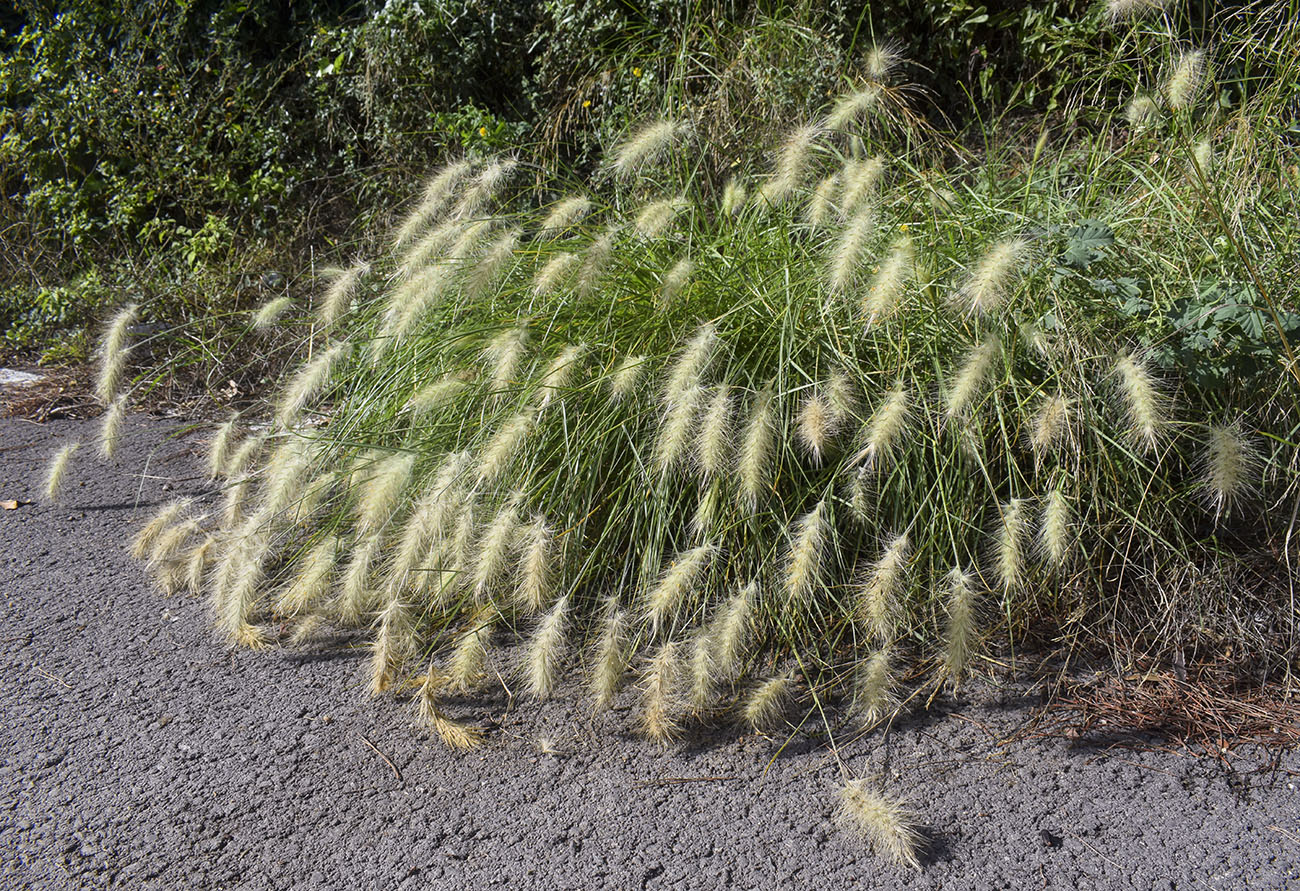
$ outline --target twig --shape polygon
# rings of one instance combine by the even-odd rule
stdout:
[[[371,742],[365,734],[361,734],[360,737],[364,743],[382,759],[391,769],[396,779],[400,782],[404,782],[401,772],[394,763]]]

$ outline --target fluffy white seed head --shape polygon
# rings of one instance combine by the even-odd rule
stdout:
[[[897,682],[894,671],[892,647],[884,646],[864,662],[860,663],[855,672],[852,707],[852,711],[865,728],[874,725],[898,709],[898,701],[896,696]]]
[[[71,443],[61,447],[54,455],[47,468],[44,492],[45,500],[52,504],[57,502],[73,458],[81,443]]]
[[[521,327],[501,332],[495,336],[484,351],[484,358],[490,369],[490,390],[498,400],[513,386],[517,386],[520,365],[525,353],[527,341],[527,330]]]
[[[503,506],[485,530],[478,548],[470,579],[476,600],[480,603],[487,603],[502,586],[508,574],[510,555],[515,546],[519,526],[516,502],[512,499]]]
[[[1236,423],[1211,426],[1207,433],[1204,449],[1202,490],[1217,519],[1250,493],[1257,489],[1261,461],[1258,453]]]
[[[812,394],[804,399],[796,420],[796,437],[814,465],[820,465],[839,429],[839,419],[828,398],[825,394],[818,392]]]
[[[731,456],[733,399],[729,385],[719,385],[708,398],[701,421],[701,427],[698,439],[697,462],[701,476],[706,480],[717,479],[726,469]]]
[[[1044,398],[1035,415],[1032,426],[1029,431],[1029,441],[1036,459],[1041,462],[1044,457],[1071,440],[1071,420],[1073,409],[1070,398],[1058,392]]]
[[[805,210],[805,221],[810,229],[815,230],[822,228],[831,216],[837,213],[836,197],[840,186],[840,179],[838,174],[833,174],[821,180],[815,188],[809,198]]]
[[[634,393],[649,367],[648,360],[645,356],[637,355],[629,355],[620,360],[610,377],[610,397],[612,401],[618,402],[628,398]]]
[[[714,664],[719,677],[729,679],[736,677],[740,670],[742,661],[749,644],[753,626],[753,612],[758,590],[757,583],[752,581],[730,597],[718,616],[712,634]]]
[[[559,252],[552,255],[548,262],[538,271],[533,284],[533,293],[537,296],[545,296],[561,289],[569,283],[582,262],[582,255],[572,252]]]
[[[995,336],[989,335],[968,354],[944,393],[944,408],[946,420],[953,421],[969,413],[978,397],[984,382],[993,367],[994,361],[1000,349],[1000,343]]]
[[[528,646],[526,683],[530,693],[538,699],[550,698],[557,684],[566,644],[566,628],[569,599],[566,595],[560,598],[539,624]]]
[[[130,326],[135,322],[138,314],[138,304],[131,303],[121,309],[107,325],[97,350],[99,361],[99,372],[96,379],[96,396],[102,404],[108,405],[117,397],[129,350],[127,346]]]
[[[1000,505],[1000,514],[994,536],[993,571],[998,583],[1005,593],[1009,594],[1023,587],[1025,566],[1023,546],[1027,522],[1027,509],[1023,499],[1013,498]]]
[[[486,249],[483,254],[464,275],[463,292],[467,300],[477,299],[493,288],[513,262],[518,248],[521,233],[519,229],[513,228],[500,233]]]
[[[766,679],[751,691],[744,701],[742,708],[742,719],[753,731],[761,733],[772,731],[785,722],[786,713],[792,703],[794,682],[790,676],[786,675]]]
[[[651,240],[663,235],[681,213],[690,206],[680,196],[647,202],[638,212],[633,222],[633,228],[639,237],[646,240]]]
[[[1179,57],[1164,85],[1164,92],[1169,108],[1175,111],[1186,110],[1194,105],[1205,83],[1207,76],[1207,68],[1204,51],[1200,50],[1185,50]]]
[[[889,80],[904,60],[901,46],[889,40],[889,42],[873,44],[866,54],[864,67],[867,75],[872,81],[883,84]]]
[[[122,437],[122,427],[125,417],[127,405],[127,394],[123,394],[116,397],[109,405],[103,416],[99,433],[99,447],[101,455],[107,459],[113,459],[120,445]]]
[[[831,529],[829,509],[824,498],[810,511],[795,522],[791,531],[791,542],[783,573],[783,584],[787,605],[797,609],[805,606],[812,596],[823,575],[823,560]]]
[[[276,600],[274,610],[279,616],[291,617],[314,609],[328,598],[338,557],[338,542],[336,536],[331,535],[323,538],[307,553],[293,581]]]
[[[521,610],[529,614],[539,613],[550,600],[554,590],[554,564],[555,538],[553,530],[541,515],[535,517],[521,532],[522,549],[518,569],[515,599]]]
[[[319,352],[300,367],[282,393],[277,408],[276,418],[279,425],[284,428],[293,427],[301,412],[328,381],[339,362],[346,356],[350,346],[346,341],[340,341]]]
[[[395,246],[400,247],[410,242],[424,228],[446,208],[456,190],[472,171],[470,163],[462,159],[450,162],[438,171],[426,182],[420,202],[401,224],[395,236]]]
[[[751,512],[756,511],[768,488],[777,437],[775,395],[770,385],[756,396],[741,442],[738,465],[739,483],[737,492],[740,505]]]
[[[870,566],[860,592],[859,615],[868,634],[875,643],[882,646],[889,644],[895,639],[901,619],[901,600],[905,591],[906,575],[910,549],[909,537],[902,533],[891,540],[878,560]]]
[[[656,634],[663,628],[671,625],[683,606],[698,592],[717,550],[713,544],[706,543],[677,555],[663,571],[654,587],[648,591],[645,597],[645,619],[650,624],[652,633]]]
[[[744,209],[747,199],[747,191],[743,181],[733,176],[726,183],[723,190],[721,205],[722,213],[727,216],[734,216]]]
[[[191,504],[190,499],[176,499],[163,506],[140,530],[133,539],[130,552],[135,559],[144,559],[152,549],[164,532],[176,523]]]
[[[975,590],[974,581],[970,574],[956,567],[947,575],[946,584],[947,625],[945,631],[941,670],[945,679],[955,691],[965,674],[976,645],[977,632],[975,610]]]
[[[665,383],[663,394],[663,402],[669,406],[681,399],[686,390],[698,387],[702,377],[713,357],[718,343],[717,331],[710,323],[701,327],[683,349],[673,366]]]
[[[878,187],[884,177],[884,161],[877,157],[865,159],[850,159],[845,162],[841,176],[843,184],[843,190],[840,201],[840,211],[845,219],[850,219],[865,210],[869,201],[874,198]]]
[[[417,389],[412,395],[404,407],[419,418],[428,416],[452,404],[459,395],[467,388],[468,384],[458,376],[448,374]]]
[[[845,94],[837,99],[831,112],[826,118],[825,127],[830,130],[843,130],[858,121],[877,108],[883,94],[879,83],[868,83],[860,89]]]
[[[475,216],[498,195],[518,166],[517,159],[508,157],[499,159],[484,167],[474,179],[463,193],[453,213],[456,219],[465,219]]]
[[[1057,486],[1050,490],[1044,501],[1038,539],[1039,550],[1046,564],[1053,569],[1060,569],[1066,566],[1070,559],[1075,537],[1073,511],[1068,497],[1061,486]]]
[[[760,197],[770,205],[780,205],[790,198],[802,185],[814,143],[823,131],[820,124],[814,123],[797,128],[790,133],[778,150],[773,174],[762,188]]]
[[[628,617],[625,610],[614,608],[609,608],[597,643],[591,681],[591,685],[596,701],[597,710],[608,708],[613,701],[627,668],[627,651]]]
[[[512,466],[524,442],[536,425],[536,414],[532,409],[526,409],[507,419],[484,449],[478,467],[478,479],[481,484],[488,485],[502,478]]]
[[[658,300],[658,305],[661,311],[671,307],[684,292],[688,286],[694,269],[694,262],[688,258],[681,258],[664,274]]]
[[[1161,117],[1160,107],[1154,98],[1146,95],[1136,95],[1128,104],[1125,109],[1125,118],[1133,128],[1139,130],[1151,127],[1158,123]]]
[[[865,441],[861,449],[854,457],[852,463],[859,464],[868,473],[878,470],[884,461],[888,461],[902,444],[909,426],[911,411],[911,394],[905,382],[899,379],[894,385],[883,401],[877,408],[865,426]]]
[[[907,288],[914,278],[914,251],[910,239],[903,237],[894,242],[889,255],[885,259],[863,297],[862,307],[867,326],[875,325],[888,319],[898,311]]]
[[[1157,446],[1168,422],[1168,412],[1167,397],[1161,392],[1148,368],[1131,354],[1120,357],[1115,367],[1115,374],[1120,392],[1123,398],[1128,422],[1127,433],[1131,442],[1139,451],[1149,452]]]
[[[388,525],[409,485],[417,456],[413,453],[399,452],[387,456],[378,461],[365,476],[357,501],[357,534],[362,537],[376,535]]]
[[[590,211],[592,207],[592,201],[584,196],[570,196],[553,204],[541,226],[542,230],[551,236],[559,234],[584,218]]]
[[[970,274],[955,296],[957,304],[973,315],[985,316],[1000,309],[1015,281],[1020,263],[1028,253],[1028,242],[1021,238],[1011,238],[993,245]]]
[[[920,870],[919,853],[922,840],[916,820],[902,800],[885,795],[866,780],[859,779],[848,782],[840,792],[840,803],[836,818],[845,829],[865,839],[880,856],[898,865]]]
[[[447,669],[449,692],[467,692],[478,686],[484,676],[487,659],[487,652],[496,629],[499,613],[491,607],[484,607],[478,611],[470,621],[467,628],[457,637]]]
[[[569,344],[551,362],[544,373],[539,384],[540,394],[539,411],[546,408],[552,402],[559,399],[564,391],[572,386],[575,377],[581,369],[582,359],[586,351],[586,344]]]
[[[857,211],[845,226],[836,242],[835,250],[828,268],[827,283],[832,292],[839,294],[846,293],[856,280],[860,268],[863,253],[869,239],[875,230],[876,218],[874,209],[868,204]]]
[[[239,412],[234,412],[228,420],[218,427],[209,446],[208,455],[208,480],[214,480],[223,475],[226,467],[231,458],[238,430]]]
[[[295,302],[293,298],[286,295],[274,298],[261,306],[253,316],[251,324],[254,329],[260,331],[266,331],[273,327],[293,306]]]
[[[615,149],[609,167],[617,178],[630,179],[658,161],[682,138],[690,131],[686,124],[669,120],[661,120],[645,125]]]
[[[1163,9],[1168,5],[1169,0],[1107,0],[1106,7],[1107,16],[1113,22],[1138,18]]]
[[[609,265],[620,229],[619,224],[613,223],[606,228],[599,237],[592,241],[584,253],[581,268],[577,271],[576,287],[579,294],[584,296],[590,294],[600,282],[602,276]]]
[[[682,672],[680,662],[679,645],[671,640],[662,645],[651,659],[643,678],[641,723],[643,731],[650,739],[665,745],[679,734],[681,729],[679,718],[682,708],[679,691]]]
[[[345,269],[332,269],[327,272],[328,285],[322,297],[318,311],[318,316],[322,325],[328,326],[333,324],[348,311],[359,284],[370,271],[370,265],[362,260]]]

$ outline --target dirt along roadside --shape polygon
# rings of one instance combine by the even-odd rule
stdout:
[[[510,709],[504,696],[475,715],[491,724],[487,744],[466,754],[455,754],[414,728],[405,700],[366,697],[364,649],[344,638],[322,651],[233,652],[212,632],[202,599],[158,594],[126,551],[129,537],[158,505],[181,494],[202,494],[201,435],[175,436],[175,423],[129,418],[120,457],[106,465],[93,454],[94,421],[0,421],[0,501],[19,502],[0,517],[0,886],[42,888],[819,888],[1287,888],[1300,880],[1300,754],[1238,749],[1227,772],[1220,763],[1169,752],[1107,749],[1104,739],[1003,742],[1034,705],[1017,686],[986,685],[860,739],[770,738],[725,729],[665,751],[637,737],[630,694],[611,713],[594,718],[576,687],[548,704]],[[927,847],[920,872],[888,866],[835,824],[836,791],[849,776],[883,776],[887,790],[910,797],[925,827]],[[60,444],[80,437],[86,442],[57,507],[39,502],[46,462]]]

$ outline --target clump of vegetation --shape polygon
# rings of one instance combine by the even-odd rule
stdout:
[[[248,316],[247,326],[292,331],[301,359],[272,400],[271,427],[253,431],[233,417],[214,435],[211,468],[227,494],[221,517],[196,517],[188,504],[169,505],[136,542],[166,586],[202,585],[229,640],[262,648],[286,625],[308,640],[323,621],[372,630],[372,691],[415,691],[417,716],[456,749],[476,744],[480,732],[450,715],[493,677],[518,677],[533,698],[549,697],[566,674],[582,678],[600,708],[630,687],[644,734],[668,744],[693,721],[730,713],[756,730],[780,733],[800,701],[844,702],[844,719],[867,728],[897,712],[902,684],[957,687],[985,650],[1051,640],[1072,653],[1235,649],[1270,667],[1284,661],[1296,629],[1282,589],[1260,575],[1243,594],[1253,551],[1287,523],[1271,506],[1296,494],[1297,368],[1289,340],[1295,291],[1274,248],[1295,236],[1293,221],[1256,219],[1234,203],[1242,191],[1288,194],[1279,134],[1258,123],[1295,89],[1294,62],[1245,36],[1224,62],[1156,39],[1114,5],[1134,45],[1162,46],[1171,66],[1150,98],[1163,118],[1137,127],[1117,100],[1091,133],[1062,139],[1044,122],[1032,150],[989,151],[979,165],[929,166],[935,136],[915,120],[900,137],[870,122],[899,121],[897,64],[881,50],[861,81],[817,118],[772,141],[766,170],[739,174],[720,194],[697,164],[702,128],[675,116],[645,123],[611,147],[603,176],[559,194],[524,177],[525,155],[456,160],[434,175],[384,252],[325,281],[311,318],[272,304]],[[1211,275],[1246,283],[1236,294],[1264,321],[1252,336],[1260,361],[1216,387],[1204,387],[1160,347],[1171,339],[1165,312]],[[896,862],[915,864],[917,835],[898,804],[853,780],[843,794],[843,814]],[[1232,118],[1203,103],[1219,66],[1251,62],[1272,73]],[[116,408],[125,403],[117,323],[105,340],[101,396]],[[1191,570],[1222,583],[1178,588]],[[1248,531],[1236,523],[1246,509],[1264,517]]]

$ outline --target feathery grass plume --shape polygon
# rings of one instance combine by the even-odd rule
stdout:
[[[753,622],[753,611],[758,589],[757,582],[751,581],[730,597],[719,613],[711,638],[713,643],[713,659],[719,678],[733,678],[739,673],[741,660],[748,646]]]
[[[370,271],[370,263],[359,261],[345,269],[329,269],[326,274],[329,283],[322,298],[318,313],[321,324],[326,326],[333,325],[349,308],[359,283]]]
[[[884,174],[884,162],[879,158],[873,157],[865,160],[851,159],[845,162],[842,173],[843,189],[840,202],[840,213],[847,219],[853,217],[864,209],[864,205],[873,195]]]
[[[696,424],[697,411],[704,394],[704,389],[696,384],[683,389],[667,404],[660,430],[654,446],[653,463],[656,471],[661,475],[667,475],[687,453]]]
[[[715,668],[713,656],[713,644],[707,632],[701,631],[694,635],[691,642],[689,671],[690,681],[689,703],[697,712],[708,708],[715,695]]]
[[[354,541],[349,553],[349,557],[342,574],[342,581],[338,602],[338,617],[344,623],[350,625],[360,624],[372,608],[379,594],[370,583],[375,561],[380,552],[382,541],[377,534]]]
[[[663,276],[658,301],[658,307],[661,311],[671,306],[689,285],[691,276],[694,270],[694,262],[688,258],[683,258],[676,262]]]
[[[716,523],[722,503],[721,479],[714,479],[711,483],[704,487],[691,521],[691,529],[698,540],[704,540],[708,538]]]
[[[858,387],[851,375],[842,368],[838,368],[831,373],[826,386],[826,392],[836,425],[843,425],[852,419],[856,414],[858,406]]]
[[[1165,84],[1163,90],[1170,110],[1178,111],[1190,108],[1196,101],[1206,80],[1207,69],[1204,52],[1200,50],[1185,50],[1181,54]]]
[[[338,558],[338,540],[330,534],[313,546],[302,561],[298,572],[293,581],[278,597],[273,608],[278,616],[292,617],[310,609],[327,598],[331,587],[331,581]]]
[[[140,530],[134,538],[130,550],[131,556],[136,559],[144,559],[164,532],[176,522],[192,502],[188,499],[175,499],[163,506]]]
[[[628,617],[626,611],[611,605],[607,612],[597,644],[591,680],[591,686],[596,699],[596,710],[604,710],[612,704],[627,668],[627,635]]]
[[[756,511],[768,487],[776,441],[776,419],[775,394],[771,383],[757,394],[744,432],[739,455],[738,470],[739,476],[738,497],[740,506],[752,512]]]
[[[99,433],[99,449],[102,456],[107,459],[113,459],[122,440],[122,427],[125,417],[128,395],[124,393],[112,401],[103,415]]]
[[[847,291],[853,284],[859,269],[862,255],[868,240],[875,228],[875,211],[870,205],[866,205],[857,211],[841,232],[828,270],[827,283],[832,292],[841,294]]]
[[[412,619],[409,608],[397,597],[391,597],[377,619],[377,630],[370,646],[369,690],[372,696],[379,696],[392,686],[403,663],[410,658],[412,648]]]
[[[813,144],[823,131],[821,124],[815,123],[797,128],[789,134],[779,150],[772,177],[761,188],[761,198],[773,206],[783,204],[802,184]]]
[[[858,611],[868,633],[875,642],[883,647],[895,639],[900,621],[901,600],[904,590],[910,546],[908,535],[904,533],[893,538],[886,547],[880,559],[871,566],[861,590]]]
[[[664,387],[663,400],[669,406],[681,399],[685,390],[696,387],[712,359],[718,340],[716,330],[712,324],[704,324],[686,345],[674,364]]]
[[[96,381],[96,395],[101,403],[107,405],[117,396],[129,351],[126,345],[130,326],[135,322],[139,309],[138,304],[132,303],[124,307],[115,315],[106,328],[97,351],[100,362],[99,371]]]
[[[1133,444],[1142,452],[1149,452],[1155,448],[1167,423],[1167,398],[1160,391],[1151,373],[1133,354],[1120,356],[1115,369],[1119,389],[1124,400],[1128,423],[1128,435]]]
[[[1038,539],[1039,549],[1044,559],[1051,568],[1062,568],[1068,563],[1074,539],[1073,512],[1069,500],[1059,484],[1049,492],[1044,503]]]
[[[504,331],[495,336],[484,350],[483,357],[490,367],[490,392],[499,400],[506,391],[516,382],[520,364],[525,352],[527,341],[527,330],[522,327]]]
[[[914,252],[911,240],[906,237],[901,237],[894,242],[889,255],[881,265],[862,301],[862,309],[868,326],[875,325],[892,317],[899,307],[903,293],[914,277]]]
[[[388,593],[395,597],[407,588],[410,577],[434,544],[444,536],[460,496],[458,489],[460,478],[470,461],[469,452],[462,451],[446,455],[436,475],[417,500],[403,528],[392,563],[388,572]]]
[[[1215,159],[1213,145],[1208,139],[1198,141],[1192,150],[1192,158],[1194,166],[1192,173],[1193,180],[1198,179],[1197,170],[1202,177],[1207,177],[1213,172]]]
[[[853,458],[852,463],[861,465],[862,469],[868,473],[876,471],[881,464],[892,457],[909,425],[911,410],[911,394],[904,381],[899,379],[893,386],[888,394],[869,419],[865,427],[865,443],[860,451]]]
[[[481,729],[450,719],[439,707],[439,695],[450,683],[450,679],[431,664],[419,687],[415,699],[416,716],[419,723],[436,733],[449,748],[459,751],[466,751],[480,744],[484,740]]]
[[[610,376],[610,397],[612,401],[619,402],[631,395],[643,377],[645,372],[649,368],[647,357],[640,355],[631,355],[623,358]]]
[[[876,108],[879,103],[882,93],[879,83],[868,83],[863,88],[843,95],[837,99],[832,110],[825,120],[825,128],[829,130],[843,130]]]
[[[534,428],[536,420],[535,411],[531,409],[526,409],[517,413],[505,421],[484,449],[478,466],[477,477],[480,484],[488,485],[500,479],[510,468],[521,446],[528,435]]]
[[[682,710],[678,691],[681,678],[680,659],[677,642],[669,641],[662,645],[651,659],[645,673],[643,684],[641,724],[644,732],[648,738],[665,745],[675,738],[681,730],[678,716]]]
[[[265,443],[265,434],[251,434],[242,440],[239,444],[230,454],[219,470],[218,475],[227,478],[241,476],[249,471],[250,467],[260,455]]]
[[[444,210],[450,201],[455,189],[468,177],[472,170],[471,164],[464,160],[456,160],[447,164],[429,179],[425,186],[421,200],[415,209],[408,215],[399,228],[395,238],[395,247],[399,248],[409,242],[427,225]]]
[[[825,497],[813,509],[795,522],[791,534],[791,543],[783,575],[783,584],[788,606],[803,607],[812,595],[821,577],[823,556],[831,528],[829,512]]]
[[[465,381],[456,376],[448,374],[416,390],[405,405],[417,418],[427,416],[453,403],[455,398],[469,386]]]
[[[338,362],[345,357],[350,346],[346,341],[339,341],[325,350],[319,352],[300,367],[282,393],[276,415],[277,423],[284,428],[292,427],[308,403],[328,380]]]
[[[454,693],[468,692],[480,683],[484,675],[488,649],[496,629],[499,614],[493,607],[482,607],[471,619],[467,628],[457,637],[448,666],[448,689]]]
[[[52,504],[57,502],[72,459],[76,452],[80,447],[80,443],[71,443],[61,447],[54,455],[47,468],[44,492],[45,500]]]
[[[1037,461],[1041,461],[1045,456],[1070,437],[1070,418],[1072,406],[1069,398],[1059,392],[1050,396],[1045,397],[1035,415],[1033,424],[1028,434],[1031,447]]]
[[[538,410],[545,409],[562,391],[570,386],[574,375],[581,369],[581,361],[586,351],[586,344],[568,344],[552,361],[543,375],[539,384],[542,394]]]
[[[181,553],[190,539],[201,532],[199,520],[189,519],[174,524],[165,529],[157,538],[149,550],[147,561],[150,569],[154,571],[161,587],[165,593],[171,594],[180,588],[183,581],[182,574],[184,566],[179,559]]]
[[[751,691],[743,703],[741,714],[744,721],[754,732],[763,733],[773,730],[785,722],[786,715],[792,700],[793,679],[786,675],[766,679]]]
[[[1020,237],[1000,241],[992,247],[970,274],[955,296],[956,303],[963,304],[972,315],[985,316],[999,309],[1005,300],[1018,266],[1028,252],[1028,242]]]
[[[208,452],[208,480],[214,480],[222,475],[232,456],[232,448],[238,428],[239,412],[234,412],[226,422],[219,426],[210,444]]]
[[[256,514],[244,520],[231,536],[218,560],[213,594],[218,626],[234,644],[256,649],[266,646],[265,636],[253,623],[260,598],[260,593],[264,577],[264,564],[270,544],[269,530],[263,515]]]
[[[1141,17],[1154,11],[1162,10],[1167,4],[1169,0],[1107,0],[1106,7],[1107,17],[1113,22]]]
[[[656,584],[645,596],[645,619],[650,625],[652,634],[658,634],[661,629],[670,625],[686,601],[697,591],[709,568],[717,549],[713,543],[705,543],[677,555],[664,570]]]
[[[452,248],[465,234],[468,228],[463,221],[453,219],[443,223],[426,234],[403,255],[399,269],[403,285],[392,292],[388,302],[390,313],[406,303],[411,293],[418,288],[418,280],[432,269],[444,264],[453,256]]]
[[[721,475],[726,468],[731,454],[733,400],[729,386],[724,384],[715,388],[708,402],[701,420],[701,428],[698,440],[697,460],[701,476],[706,480],[714,479]]]
[[[209,567],[213,561],[217,546],[217,538],[209,533],[198,545],[192,548],[186,559],[185,580],[186,587],[190,593],[196,596],[201,593],[205,576]]]
[[[603,233],[588,246],[583,256],[583,263],[577,274],[576,287],[578,293],[584,296],[590,294],[599,282],[609,264],[620,228],[616,223],[607,227]]]
[[[1203,460],[1204,474],[1201,486],[1204,495],[1214,512],[1216,520],[1223,514],[1230,511],[1237,502],[1257,488],[1258,483],[1260,459],[1257,451],[1248,440],[1237,423],[1210,426],[1207,435]]]
[[[805,221],[809,228],[815,230],[821,228],[829,217],[837,211],[835,199],[840,182],[839,174],[832,174],[821,181],[815,188],[809,198],[805,211]]]
[[[568,228],[583,219],[591,210],[592,202],[584,196],[570,196],[553,204],[540,229],[553,235]]]
[[[852,515],[860,524],[866,524],[872,516],[870,492],[868,485],[869,471],[864,467],[858,467],[849,471],[849,478],[846,484],[846,498]]]
[[[457,272],[456,264],[443,260],[421,271],[408,282],[394,291],[394,299],[390,302],[379,337],[372,342],[370,353],[372,364],[376,364],[390,349],[403,343],[415,332],[426,313],[436,306],[452,284]]]
[[[251,322],[252,328],[259,331],[265,331],[274,326],[295,302],[292,297],[285,295],[272,299],[261,306],[254,315]]]
[[[459,265],[462,270],[467,267],[472,267],[472,263],[477,257],[482,248],[484,241],[492,231],[496,221],[490,219],[483,219],[466,225],[456,241],[452,245],[447,255],[447,259]]]
[[[226,486],[223,500],[222,519],[223,525],[228,526],[238,525],[244,517],[244,509],[247,503],[249,494],[252,489],[253,481],[251,477],[245,476],[233,481]]]
[[[797,416],[796,435],[798,440],[808,454],[815,467],[820,465],[839,427],[837,416],[827,396],[819,392],[806,397]]]
[[[489,601],[494,591],[500,587],[508,571],[510,553],[514,548],[519,530],[518,511],[518,495],[504,504],[483,533],[473,565],[471,581],[476,600],[481,604]]]
[[[554,590],[553,565],[555,544],[553,531],[543,516],[537,515],[521,532],[521,553],[518,567],[515,599],[520,608],[528,614],[535,614],[541,611],[549,600]]]
[[[555,292],[567,284],[582,261],[581,255],[571,252],[556,252],[538,272],[533,283],[533,291],[534,295],[541,297]]]
[[[1145,95],[1136,95],[1127,105],[1125,111],[1125,118],[1134,129],[1145,129],[1153,126],[1159,122],[1161,115],[1159,105],[1152,97]]]
[[[397,509],[400,501],[409,484],[416,460],[416,453],[396,452],[377,460],[366,474],[356,505],[356,532],[359,537],[369,537],[379,534],[387,525]]]
[[[735,177],[730,177],[724,186],[721,204],[722,213],[727,216],[737,215],[744,207],[747,199],[747,191],[743,182]]]
[[[528,646],[526,684],[530,693],[538,699],[548,699],[553,692],[557,683],[565,649],[567,613],[569,606],[569,596],[564,594],[555,604],[539,624]]]
[[[451,539],[445,551],[439,554],[440,561],[447,563],[451,578],[449,584],[444,586],[441,593],[448,595],[465,585],[476,558],[475,546],[478,532],[478,506],[476,498],[470,496],[461,502],[455,522]]]
[[[866,55],[864,68],[868,78],[877,83],[884,83],[890,79],[904,60],[901,46],[893,41],[873,44]]]
[[[483,254],[465,274],[462,285],[463,293],[467,300],[474,300],[487,293],[498,281],[514,258],[521,234],[520,229],[512,228],[501,233],[487,248]]]
[[[864,728],[874,725],[887,715],[895,712],[899,705],[895,692],[898,683],[894,675],[892,646],[886,645],[873,654],[868,660],[858,666],[854,683],[852,710]]]
[[[638,236],[645,240],[651,240],[661,236],[674,221],[689,205],[680,196],[647,202],[637,213],[632,225]]]
[[[878,854],[898,865],[920,870],[918,852],[923,840],[916,826],[916,820],[903,801],[884,795],[865,780],[857,779],[848,782],[840,792],[840,803],[836,818],[846,829],[866,839]]]
[[[996,336],[989,335],[968,353],[963,363],[944,394],[944,410],[946,419],[952,421],[968,413],[976,399],[983,383],[991,370],[994,359],[1000,348],[1000,344]]]
[[[617,178],[630,179],[658,160],[671,149],[674,143],[688,132],[687,124],[670,120],[654,121],[641,128],[616,148],[609,168]]]
[[[494,198],[518,166],[518,161],[514,158],[503,158],[495,161],[481,170],[463,194],[453,213],[456,218],[463,219],[474,216],[490,201]]]
[[[1026,527],[1026,509],[1024,499],[1012,498],[999,506],[1000,515],[995,534],[994,571],[997,580],[1004,592],[1009,594],[1022,586],[1024,579],[1024,561],[1022,544]]]
[[[947,620],[941,669],[942,674],[953,690],[957,688],[964,676],[976,643],[975,602],[976,593],[971,575],[960,568],[955,568],[948,573],[946,581]]]

